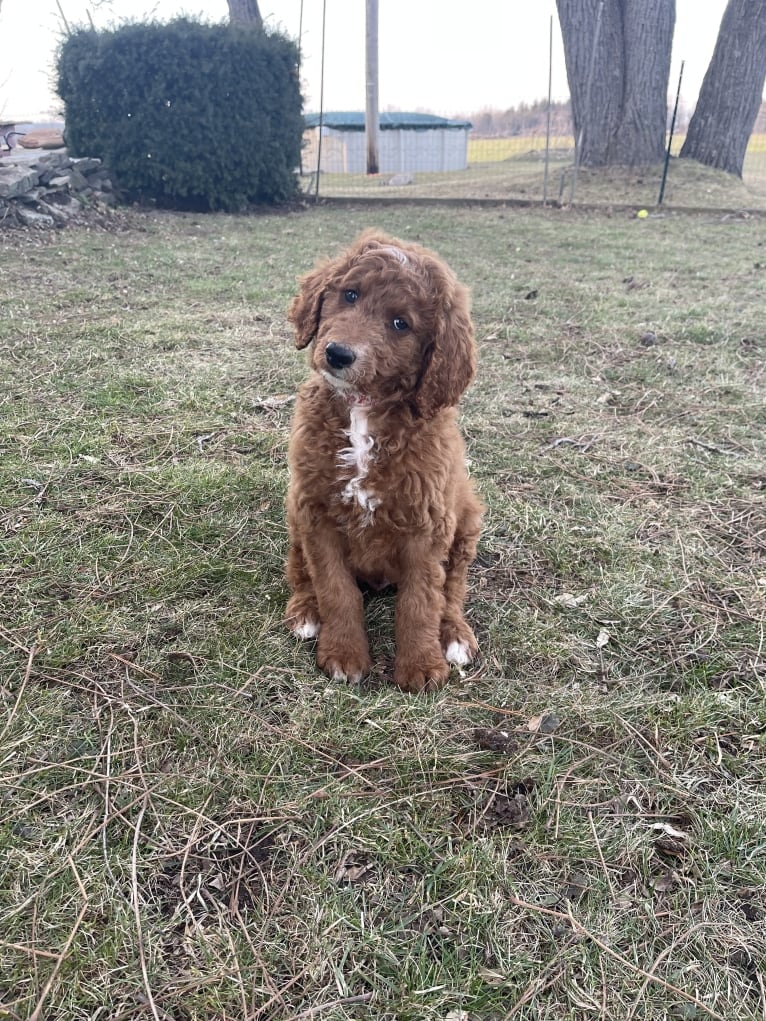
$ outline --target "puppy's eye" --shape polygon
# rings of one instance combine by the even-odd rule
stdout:
[[[353,289],[346,289],[343,294],[345,301],[350,304],[354,304],[358,299],[359,296],[357,291]]]
[[[405,331],[409,329],[409,324],[403,317],[397,316],[392,320],[392,324],[394,329],[399,332]]]

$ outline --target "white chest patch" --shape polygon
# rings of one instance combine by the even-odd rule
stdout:
[[[374,437],[369,434],[367,409],[361,406],[353,405],[350,411],[350,424],[345,433],[349,440],[349,446],[342,449],[339,454],[339,466],[353,473],[343,489],[341,496],[342,500],[347,503],[355,502],[368,513],[370,521],[380,502],[364,485],[373,455]]]

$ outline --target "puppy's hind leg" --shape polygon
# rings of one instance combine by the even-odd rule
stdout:
[[[467,506],[454,538],[447,565],[444,588],[445,606],[441,621],[440,638],[446,661],[460,668],[472,661],[478,650],[478,644],[472,630],[466,622],[463,613],[467,584],[467,575],[469,566],[475,557],[478,537],[481,525],[481,506],[474,497]]]

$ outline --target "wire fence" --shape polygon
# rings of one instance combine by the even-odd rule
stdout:
[[[506,201],[512,203],[637,205],[651,207],[658,205],[663,175],[663,165],[641,168],[605,168],[598,171],[580,167],[575,182],[574,137],[529,135],[513,137],[482,138],[467,132],[463,169],[419,169],[423,164],[437,168],[444,144],[441,138],[422,139],[421,152],[372,176],[361,171],[334,169],[329,152],[325,162],[306,164],[302,178],[304,191],[315,198],[437,199]],[[766,134],[752,136],[745,160],[742,181],[678,157],[684,137],[674,137],[662,205],[679,208],[766,209]],[[336,152],[345,143],[336,141]]]

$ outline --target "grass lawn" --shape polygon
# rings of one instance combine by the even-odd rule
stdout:
[[[766,223],[757,217],[711,214],[645,218],[571,211],[365,206],[247,217],[134,214],[119,229],[2,235],[0,362],[0,1018],[48,1021],[299,1021],[435,1021],[716,1019],[762,1021],[766,1018],[766,339]],[[293,349],[284,313],[298,274],[369,224],[438,249],[473,290],[481,370],[461,409],[472,473],[488,509],[467,605],[482,651],[476,666],[436,696],[408,697],[392,687],[392,597],[368,603],[374,671],[359,689],[329,681],[315,670],[312,644],[295,641],[282,627],[287,433],[295,385],[306,376],[305,358]]]

